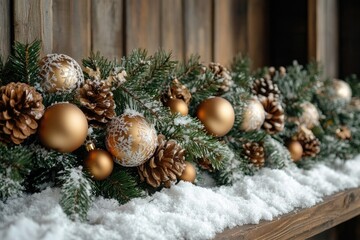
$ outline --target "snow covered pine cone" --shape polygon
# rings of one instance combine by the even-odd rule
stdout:
[[[275,134],[282,131],[284,128],[285,124],[285,120],[284,111],[282,107],[280,102],[275,98],[273,94],[271,94],[267,97],[259,96],[259,100],[263,106],[265,111],[265,120],[262,126],[262,127],[267,133],[271,134]]]
[[[248,142],[244,144],[243,145],[244,153],[249,159],[252,164],[258,167],[260,167],[264,166],[265,162],[265,153],[263,143],[253,142]]]
[[[265,77],[267,78],[261,78],[257,79],[253,82],[252,89],[252,93],[256,96],[260,97],[261,96],[268,97],[272,94],[276,99],[278,99],[280,95],[280,91],[275,83],[273,83],[272,79],[269,77]]]
[[[320,142],[315,136],[312,131],[303,126],[301,126],[299,131],[296,135],[294,140],[296,140],[302,145],[303,149],[303,157],[309,156],[311,157],[315,157],[320,151]]]
[[[98,125],[104,124],[110,121],[115,115],[115,104],[111,90],[111,87],[102,80],[91,80],[87,79],[85,83],[79,90],[79,99],[81,106],[82,110],[91,124]]]
[[[138,171],[141,179],[141,181],[145,181],[154,188],[158,187],[162,184],[166,187],[170,187],[171,181],[176,181],[177,177],[181,176],[185,168],[185,149],[181,148],[174,140],[166,140],[164,135],[160,134],[158,137],[158,146],[153,156],[146,162],[138,167]]]
[[[174,79],[172,82],[170,87],[168,91],[164,96],[163,102],[165,103],[166,102],[170,99],[180,99],[184,101],[187,105],[189,105],[191,98],[191,94],[188,88],[184,85],[177,79]]]
[[[45,107],[42,102],[43,100],[41,94],[36,91],[35,88],[23,83],[16,83],[12,82],[0,88],[1,93],[0,108],[0,141],[5,142],[12,142],[19,145],[21,143],[32,134],[36,132],[38,125],[37,121],[43,116]]]
[[[209,68],[215,76],[216,81],[220,83],[220,92],[223,93],[227,92],[230,88],[233,83],[231,75],[229,71],[219,63],[210,63],[209,66]]]

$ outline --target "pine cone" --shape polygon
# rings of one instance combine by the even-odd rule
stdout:
[[[277,85],[273,83],[272,79],[269,77],[264,78],[256,79],[253,84],[252,89],[252,93],[256,96],[260,97],[261,96],[268,97],[271,95],[272,95],[277,99],[279,98],[280,94],[280,92]]]
[[[198,163],[198,164],[201,168],[210,172],[213,172],[214,170],[214,168],[210,161],[210,160],[207,159],[207,158],[203,158],[199,160]]]
[[[260,167],[264,166],[265,162],[265,155],[263,143],[252,142],[248,142],[244,144],[243,145],[244,153],[249,159],[251,163],[258,167]]]
[[[32,134],[36,132],[38,125],[37,121],[43,116],[45,107],[42,102],[42,95],[36,91],[35,88],[23,83],[16,83],[12,82],[0,88],[2,98],[0,101],[0,141],[5,142],[12,142],[19,145],[21,143]]]
[[[270,94],[269,97],[265,97],[261,96],[259,99],[263,106],[265,111],[265,120],[262,127],[267,133],[271,134],[275,134],[283,130],[284,129],[285,121],[284,111],[281,105],[281,103],[274,98],[273,94]]]
[[[233,85],[233,81],[230,73],[227,69],[220,64],[218,63],[210,63],[209,66],[209,68],[215,76],[216,81],[221,84],[220,89],[220,93],[224,93],[229,91],[230,87]]]
[[[172,82],[170,87],[168,91],[163,97],[162,101],[165,103],[170,99],[179,99],[183,100],[188,106],[190,104],[191,96],[189,89],[178,80],[176,79],[175,78]]]
[[[342,126],[336,130],[336,135],[339,139],[344,140],[350,140],[352,135],[351,134],[351,130],[346,126]]]
[[[164,135],[160,134],[158,137],[158,146],[152,158],[151,158],[146,162],[138,167],[138,170],[141,180],[146,182],[154,188],[159,187],[162,183],[165,187],[169,187],[171,181],[175,181],[181,175],[185,168],[185,150],[180,147],[174,140],[166,140]]]
[[[79,95],[78,95],[80,102],[82,110],[91,124],[98,125],[104,124],[110,121],[115,115],[115,104],[111,90],[110,86],[103,81],[93,80],[86,80],[85,84],[79,90]]]
[[[303,148],[303,157],[309,156],[311,157],[315,157],[320,151],[320,142],[315,136],[312,131],[308,129],[304,126],[301,126],[298,133],[297,134],[294,139],[295,140],[299,141]]]

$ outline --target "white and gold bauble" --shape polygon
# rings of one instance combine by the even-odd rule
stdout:
[[[303,111],[301,116],[298,118],[300,125],[302,125],[309,129],[311,129],[315,126],[319,125],[319,122],[320,116],[317,109],[312,103],[308,102],[305,102],[300,105]]]
[[[334,79],[333,82],[334,96],[335,100],[340,100],[345,102],[348,103],[351,101],[352,95],[352,91],[350,85],[344,81],[339,79]]]
[[[246,131],[250,131],[259,130],[263,124],[265,119],[265,111],[263,106],[257,99],[253,98],[253,99],[249,100],[247,105],[244,110],[242,123],[240,127],[241,130]]]
[[[84,82],[84,78],[82,70],[78,63],[72,58],[64,54],[47,54],[40,62],[40,76],[42,80],[41,85],[45,92],[50,93],[58,92],[69,91],[73,90],[77,88]]]
[[[115,157],[115,161],[119,164],[126,167],[133,167],[141,165],[151,157],[154,153],[158,143],[156,129],[149,123],[146,120],[142,115],[134,111],[128,111],[125,113],[115,118],[107,125],[106,146],[108,151]]]

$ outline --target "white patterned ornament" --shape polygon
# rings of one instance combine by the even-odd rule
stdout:
[[[156,131],[152,125],[148,123],[142,115],[134,111],[127,111],[120,116],[116,117],[109,123],[107,128],[106,143],[107,150],[116,158],[115,161],[119,164],[126,167],[133,167],[141,165],[149,159],[154,153],[158,144]]]
[[[73,90],[77,88],[84,82],[84,78],[82,70],[78,63],[72,58],[64,54],[48,54],[41,60],[40,65],[40,76],[42,80],[41,86],[46,92],[51,93],[58,92],[69,91]]]
[[[256,99],[251,99],[248,103],[245,110],[244,111],[242,125],[241,123],[240,129],[244,131],[250,131],[259,130],[263,124],[265,119],[265,111],[263,105]]]

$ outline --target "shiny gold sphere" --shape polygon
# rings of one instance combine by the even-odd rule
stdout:
[[[60,103],[51,106],[46,109],[44,114],[41,120],[38,132],[40,140],[44,146],[55,150],[64,153],[68,152],[72,152],[81,146],[84,142],[87,136],[88,130],[88,123],[86,118],[83,112],[76,106],[72,104],[68,103]]]
[[[70,91],[75,89],[79,87],[83,83],[84,79],[83,73],[81,68],[75,60],[68,56],[64,54],[47,54],[40,62],[40,76],[42,80],[41,86],[46,92],[51,93],[62,91]]]
[[[308,102],[305,102],[301,104],[301,107],[303,111],[302,114],[299,119],[299,123],[302,125],[306,126],[306,128],[311,129],[315,126],[320,124],[319,123],[320,116],[317,109],[312,103]]]
[[[243,120],[240,129],[244,131],[250,131],[259,130],[263,124],[265,119],[265,111],[263,105],[256,99],[251,99],[248,103],[244,111],[243,116]]]
[[[188,106],[183,100],[179,99],[169,99],[166,103],[166,107],[167,105],[170,109],[172,113],[179,113],[183,116],[189,115],[188,114]]]
[[[189,182],[194,183],[196,178],[196,170],[194,166],[194,165],[189,162],[186,161],[186,166],[182,174],[179,178],[181,180]]]
[[[108,151],[116,158],[115,161],[122,166],[129,167],[139,166],[151,157],[154,153],[158,144],[156,131],[152,125],[148,123],[144,117],[137,113],[133,112],[134,113],[125,113],[120,116],[114,118],[107,126],[106,145]]]
[[[302,158],[303,152],[303,148],[301,144],[298,141],[292,140],[287,144],[288,151],[289,150],[291,157],[294,162],[298,161]]]
[[[95,180],[103,180],[107,178],[112,172],[114,163],[112,157],[108,152],[101,149],[95,149],[90,151],[84,161],[84,164],[86,169],[91,175]]]
[[[347,102],[345,103],[349,103],[351,101],[352,95],[352,91],[350,85],[344,81],[339,79],[334,79],[333,82],[333,86],[335,94],[335,96],[334,96],[336,100],[341,100]]]
[[[232,128],[234,124],[235,119],[235,115],[234,110],[230,102],[223,98],[219,97],[215,97],[213,98],[209,98],[203,101],[199,106],[197,110],[197,117],[204,125],[207,132],[217,137],[225,136]]]

